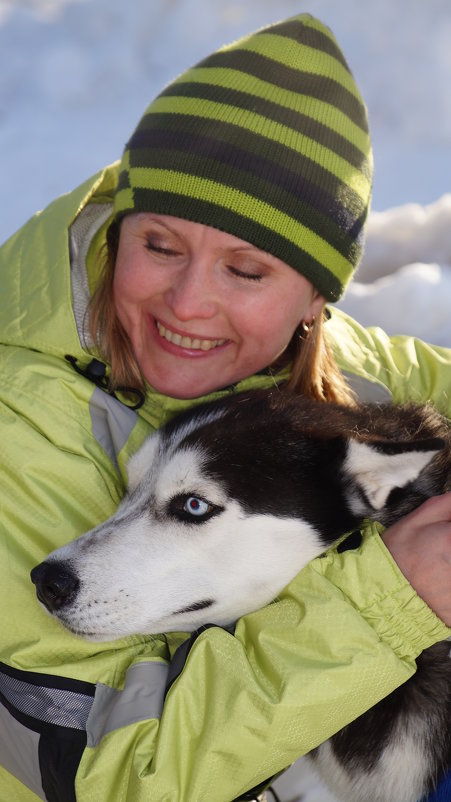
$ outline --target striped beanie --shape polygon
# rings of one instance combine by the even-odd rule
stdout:
[[[269,26],[218,50],[169,84],[149,106],[124,150],[115,198],[116,219],[133,212],[151,212],[184,218],[228,232],[275,256],[308,278],[328,301],[339,300],[361,257],[364,224],[369,207],[372,177],[372,157],[366,109],[344,57],[331,31],[312,16],[303,14]]]

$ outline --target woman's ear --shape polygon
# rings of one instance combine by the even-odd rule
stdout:
[[[310,323],[319,316],[322,311],[324,307],[326,302],[324,297],[318,291],[314,289],[313,294],[312,300],[308,312],[304,316],[304,322]]]

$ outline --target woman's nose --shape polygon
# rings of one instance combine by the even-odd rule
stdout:
[[[194,264],[186,268],[183,273],[178,275],[174,282],[165,294],[165,300],[177,319],[181,321],[186,321],[198,318],[211,318],[218,312],[218,294],[213,275],[213,268],[206,269]]]

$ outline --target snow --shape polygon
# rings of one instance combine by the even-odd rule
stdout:
[[[450,245],[451,105],[448,98],[451,81],[451,6],[448,0],[380,0],[376,3],[369,0],[245,0],[241,2],[222,0],[23,0],[0,0],[0,237],[2,242],[36,211],[121,155],[124,144],[151,98],[176,75],[220,45],[275,20],[306,10],[330,25],[342,47],[368,105],[375,160],[374,193],[367,248],[357,278],[342,305],[364,324],[379,323],[391,333],[414,333],[436,343],[451,346],[451,323],[448,319],[451,262]]]
[[[366,325],[378,325],[390,334],[411,334],[434,344],[451,347],[451,194],[445,194],[438,200],[429,205],[408,204],[382,212],[373,212],[369,219],[365,256],[355,278],[339,306]]]
[[[340,305],[366,325],[380,325],[390,333],[412,333],[437,344],[451,346],[451,118],[449,91],[451,83],[451,5],[448,0],[300,0],[45,0],[0,0],[0,242],[14,232],[31,214],[120,156],[124,145],[150,99],[172,78],[220,45],[275,20],[307,10],[327,23],[337,36],[368,105],[375,160],[374,194],[365,255],[356,279]],[[307,775],[304,802],[326,802],[326,795]]]

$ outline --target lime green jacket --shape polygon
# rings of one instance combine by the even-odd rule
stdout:
[[[360,549],[339,554],[334,549],[305,568],[272,605],[239,621],[233,634],[216,626],[202,632],[188,650],[185,634],[129,637],[114,643],[88,643],[68,633],[38,605],[28,572],[48,554],[111,515],[124,493],[126,462],[145,437],[193,401],[173,400],[149,390],[143,407],[135,412],[78,373],[65,357],[70,354],[84,370],[93,358],[84,325],[85,307],[98,273],[98,255],[110,216],[117,169],[113,165],[34,217],[0,249],[1,292],[0,335],[0,404],[1,472],[0,603],[2,626],[0,644],[0,799],[21,802],[74,799],[39,765],[57,766],[71,754],[77,802],[230,802],[285,768],[407,680],[415,672],[415,659],[422,650],[450,633],[413,591],[385,549],[375,525],[366,528]],[[365,330],[337,310],[325,326],[339,364],[361,399],[432,401],[451,418],[451,352],[402,337],[389,339],[380,329]],[[256,375],[237,385],[237,390],[266,385],[270,378]]]

